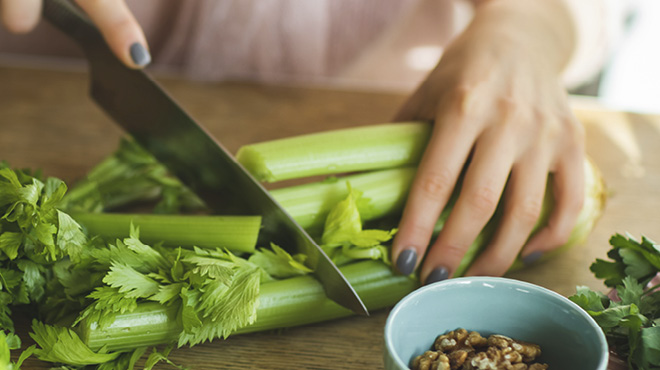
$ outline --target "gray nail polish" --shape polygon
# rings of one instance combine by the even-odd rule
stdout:
[[[425,283],[426,285],[441,281],[447,279],[449,276],[449,270],[445,267],[441,266],[436,268],[430,273],[426,279]]]
[[[541,251],[535,251],[522,258],[523,263],[526,265],[528,265],[533,263],[537,261],[543,254]]]
[[[145,66],[151,62],[151,57],[149,53],[143,45],[137,42],[130,45],[130,55],[134,63],[139,66]]]
[[[408,275],[412,273],[415,267],[417,260],[417,254],[415,249],[410,248],[401,252],[396,262],[396,267],[399,272],[404,275]]]

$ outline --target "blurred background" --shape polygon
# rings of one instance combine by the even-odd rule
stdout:
[[[363,5],[342,19],[348,23],[332,24],[331,18],[312,8],[319,8],[330,14],[346,11],[343,0],[329,1],[319,0],[307,2],[306,17],[299,17],[295,10],[302,5],[294,1],[253,2],[252,15],[244,20],[238,18],[247,10],[236,1],[222,2],[235,4],[220,15],[213,1],[199,0],[182,1],[178,0],[128,0],[129,5],[146,31],[154,63],[148,69],[156,74],[208,81],[251,80],[281,84],[299,84],[408,93],[420,82],[441,56],[447,37],[428,36],[455,34],[470,21],[471,11],[470,1],[408,0],[383,2],[374,7],[378,0],[362,0]],[[601,0],[608,5],[607,46],[598,70],[590,73],[589,79],[569,84],[571,94],[594,97],[612,109],[649,113],[660,112],[660,26],[660,0]],[[85,63],[77,47],[42,21],[34,32],[24,35],[13,35],[0,27],[0,65],[39,68],[85,69]],[[225,22],[253,22],[256,26],[249,29],[270,35],[264,36],[230,34],[232,29],[223,29],[220,38],[196,19],[226,17]],[[280,12],[287,23],[271,26],[303,35],[291,41],[267,31],[272,12]],[[256,66],[221,68],[232,64],[232,57],[241,58],[240,53],[253,53],[253,59],[262,61]],[[289,57],[281,57],[281,49],[301,49],[308,60],[299,61],[296,52]],[[209,43],[218,49],[216,60],[208,58]],[[278,70],[276,64],[301,65],[296,71],[285,66]],[[444,22],[441,15],[452,11],[451,21]],[[312,32],[308,25],[312,23],[325,25]],[[397,14],[404,14],[399,21],[393,22]],[[367,52],[360,48],[364,45],[370,45]],[[378,14],[368,14],[376,8]],[[368,17],[376,21],[364,22]]]

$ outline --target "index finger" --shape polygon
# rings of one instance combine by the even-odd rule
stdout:
[[[435,225],[443,209],[446,205],[453,191],[458,178],[469,155],[477,134],[474,125],[465,125],[460,123],[467,118],[455,111],[450,111],[437,119],[435,127],[417,171],[392,247],[392,257],[396,264],[397,270],[404,275],[412,273],[429,245]],[[451,124],[442,124],[447,122]]]
[[[142,29],[124,1],[112,0],[76,0],[77,3],[85,12],[97,26],[114,54],[126,65],[133,68],[140,68],[145,66],[151,62],[151,57],[147,47],[147,43]]]

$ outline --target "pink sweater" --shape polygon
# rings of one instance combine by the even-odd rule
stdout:
[[[469,1],[450,0],[126,0],[145,31],[153,61],[151,69],[172,72],[190,78],[204,80],[246,80],[285,83],[306,83],[364,88],[411,89],[420,82],[439,58],[443,48],[470,20],[472,9]],[[35,32],[17,37],[0,28],[0,61],[27,55],[31,56],[80,57],[80,53],[70,41],[42,22]],[[578,74],[584,75],[600,65],[602,56],[587,51],[581,69]],[[602,10],[601,0],[566,0],[580,3],[581,8]],[[603,30],[595,30],[602,42],[607,39]],[[593,21],[601,24],[601,13]],[[598,54],[602,54],[603,46],[598,45]]]

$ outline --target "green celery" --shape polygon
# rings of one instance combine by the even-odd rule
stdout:
[[[131,223],[139,227],[141,240],[148,244],[154,244],[160,242],[167,246],[184,246],[188,247],[195,246],[203,248],[226,248],[233,251],[242,252],[254,252],[261,223],[261,216],[224,216],[178,215],[135,214],[99,213],[72,213],[71,216],[79,223],[86,228],[89,234],[101,236],[110,242],[127,237]]]
[[[254,332],[301,325],[349,316],[352,312],[327,298],[320,283],[313,276],[301,276],[261,284],[256,323],[237,330],[236,334]],[[83,320],[77,330],[81,338],[93,351],[104,347],[109,351],[122,351],[144,346],[175,342],[183,329],[177,306],[164,306],[157,303],[141,303],[131,314],[117,314],[113,323],[102,329],[95,322]],[[393,305],[404,296],[418,287],[416,279],[393,274],[391,268],[378,261],[363,261],[340,267],[342,272],[363,300],[368,309],[372,311]]]
[[[411,167],[398,168],[352,175],[341,178],[271,190],[271,194],[302,227],[309,231],[317,231],[322,227],[327,215],[331,208],[348,195],[348,183],[352,188],[362,192],[362,198],[368,200],[368,204],[362,204],[360,208],[360,215],[364,221],[374,220],[401,210],[413,179],[416,169]]]
[[[111,155],[91,169],[85,178],[80,181],[72,188],[67,193],[58,206],[62,210],[69,212],[99,212],[116,209],[138,202],[149,202],[158,201],[154,208],[154,213],[178,213],[182,210],[199,210],[205,208],[203,202],[177,179],[171,176],[165,166],[159,162],[147,151],[131,140],[122,139],[119,148]]]
[[[316,175],[333,174],[404,166],[417,163],[430,136],[431,124],[418,122],[394,123],[357,127],[305,135],[246,145],[240,148],[236,155],[238,161],[260,181],[273,182],[287,179],[307,177]]]

